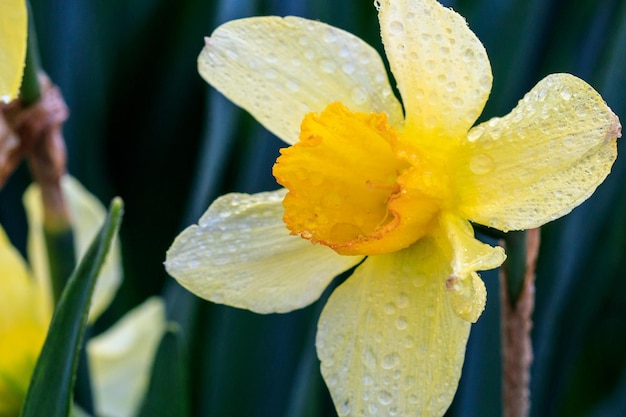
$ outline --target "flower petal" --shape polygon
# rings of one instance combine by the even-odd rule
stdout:
[[[383,63],[377,52],[358,37],[323,23],[296,17],[258,17],[232,21],[218,27],[206,41],[206,45],[198,59],[199,71],[203,78],[232,101],[249,112],[265,127],[287,143],[293,144],[298,140],[300,125],[305,114],[312,112],[320,112],[331,102],[340,101],[354,111],[371,112],[387,112],[391,126],[398,126],[403,119],[401,106],[392,93]]]
[[[369,257],[331,296],[322,313],[318,326],[317,349],[323,375],[333,398],[339,416],[442,416],[452,401],[461,372],[470,323],[457,316],[452,308],[445,282],[452,272],[449,256],[450,249],[441,246],[444,236],[432,237],[428,236],[407,249],[390,254]]]
[[[511,230],[533,228],[564,215],[588,198],[609,173],[616,156],[616,138],[620,136],[621,127],[617,118],[595,90],[583,81],[569,74],[554,74],[545,78],[532,89],[507,116],[490,120],[475,127],[469,133],[465,151],[459,152],[459,158],[466,158],[457,164],[459,183],[458,191],[461,203],[460,211],[463,216],[475,222],[503,230]]]
[[[432,141],[434,137],[462,138],[481,113],[491,89],[491,69],[484,47],[468,26],[464,18],[452,10],[444,7],[434,0],[380,0],[379,16],[382,38],[392,71],[398,83],[405,109],[407,126],[412,130],[414,140],[424,142]]]
[[[106,214],[106,208],[73,177],[66,175],[62,180],[62,188],[72,220],[77,260],[81,258],[104,221]],[[47,294],[49,305],[51,301],[51,294],[47,255],[43,230],[43,209],[39,185],[33,184],[26,191],[24,195],[24,204],[28,218],[29,229],[28,244],[28,251],[30,263],[37,281]],[[108,307],[121,283],[122,277],[121,252],[118,239],[116,239],[104,264],[96,284],[88,321],[92,322]]]
[[[470,322],[476,322],[484,310],[486,301],[486,292],[485,285],[475,271],[492,269],[501,265],[506,257],[503,247],[492,247],[475,239],[473,230],[469,222],[453,215],[444,212],[439,220],[446,237],[444,249],[449,242],[452,272],[446,281],[446,287],[449,295],[452,308],[459,317]]]
[[[0,13],[0,101],[7,102],[17,97],[18,91],[21,83],[26,53],[27,25],[27,21],[26,2],[22,0],[4,0],[1,4],[2,13]]]
[[[201,218],[198,225],[191,225],[178,236],[168,251],[165,265],[168,272],[183,286],[198,296],[214,302],[251,310],[260,313],[286,312],[303,307],[317,300],[330,281],[337,275],[360,262],[362,257],[340,256],[327,247],[313,244],[297,236],[290,235],[282,220],[284,210],[281,203],[286,193],[285,188],[277,191],[260,193],[252,195],[233,193],[218,198]]]
[[[11,244],[2,227],[0,227],[0,415],[18,415],[29,384],[31,375],[46,335],[49,318],[49,311],[42,310],[40,293],[31,278],[24,261],[19,253]]]
[[[97,415],[109,417],[128,417],[135,416],[149,382],[150,371],[155,354],[165,328],[165,308],[162,300],[157,297],[153,297],[129,312],[111,328],[90,340],[87,346],[89,362],[94,384],[94,397]]]

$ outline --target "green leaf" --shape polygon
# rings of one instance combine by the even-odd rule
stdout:
[[[71,397],[82,341],[85,331],[91,298],[98,274],[119,228],[123,210],[123,201],[116,197],[111,203],[107,217],[103,226],[69,280],[58,304],[51,322],[47,337],[33,374],[21,415],[23,417],[68,417],[71,407]]]
[[[156,354],[152,369],[152,377],[142,407],[137,417],[167,417],[171,416],[186,417],[190,415],[190,411],[186,351],[183,341],[183,334],[179,325],[171,323],[164,334]]]

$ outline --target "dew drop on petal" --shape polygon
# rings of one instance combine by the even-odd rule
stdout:
[[[323,71],[327,73],[331,73],[335,72],[336,66],[335,62],[331,60],[327,59],[325,59],[320,61],[320,67]]]
[[[408,306],[409,302],[409,296],[405,293],[401,293],[398,297],[397,304],[399,308],[405,308]]]
[[[352,74],[355,70],[355,68],[354,64],[350,63],[346,63],[342,66],[342,71],[346,74],[348,75]]]
[[[396,322],[396,326],[398,329],[399,330],[405,330],[408,326],[408,322],[406,318],[407,317],[402,316],[401,318],[400,316]]]
[[[387,391],[383,391],[385,390],[381,391],[380,392],[378,398],[379,402],[383,405],[387,405],[391,404],[393,396]]]
[[[389,315],[391,315],[395,313],[396,309],[396,307],[394,303],[387,303],[384,307],[384,312]]]
[[[392,21],[390,24],[389,29],[392,34],[397,35],[402,33],[404,29],[404,28],[403,24],[399,21]]]
[[[363,88],[359,87],[355,87],[352,91],[352,98],[356,104],[364,104],[367,100],[367,94],[365,90]]]
[[[299,85],[294,81],[288,81],[286,84],[286,86],[287,90],[293,93],[298,92],[300,89]]]
[[[397,353],[393,352],[384,357],[381,363],[382,368],[387,369],[392,369],[396,367],[400,364],[400,357]]]
[[[482,135],[484,131],[484,127],[480,126],[476,126],[468,132],[468,136],[467,137],[470,142],[473,142],[479,139]]]
[[[563,89],[560,93],[562,99],[566,101],[570,100],[570,99],[572,95],[570,91],[566,89]]]
[[[493,159],[489,156],[485,154],[479,154],[472,157],[469,164],[470,170],[475,174],[479,175],[483,175],[488,173],[492,171],[494,167],[494,163]]]
[[[473,49],[468,48],[463,52],[462,57],[463,61],[464,61],[467,63],[473,62],[475,58],[475,54],[473,50]]]

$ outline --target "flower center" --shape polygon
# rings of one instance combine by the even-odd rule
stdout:
[[[283,202],[285,210],[284,220],[290,231],[316,243],[324,244],[345,255],[369,255],[392,252],[410,245],[426,233],[430,223],[440,206],[438,185],[429,180],[432,170],[415,154],[409,160],[399,156],[395,150],[400,140],[397,132],[387,124],[386,114],[353,112],[338,102],[330,104],[321,114],[306,114],[301,126],[300,142],[283,150],[272,171],[279,183],[289,190]]]

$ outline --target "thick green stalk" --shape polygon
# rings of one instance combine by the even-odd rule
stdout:
[[[28,14],[28,39],[26,56],[26,60],[22,83],[20,89],[20,98],[24,107],[26,107],[34,103],[40,99],[41,95],[41,88],[39,83],[38,74],[40,63],[37,38],[33,20],[32,10],[29,2],[27,2]]]

